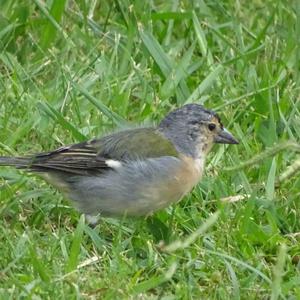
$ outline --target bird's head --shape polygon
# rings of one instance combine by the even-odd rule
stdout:
[[[210,150],[214,143],[231,144],[238,144],[239,142],[233,137],[231,133],[224,128],[219,116],[214,111],[206,109],[201,105],[195,104],[188,104],[169,113],[161,122],[158,127],[161,132],[174,144],[178,151],[186,155],[196,158],[205,156]]]

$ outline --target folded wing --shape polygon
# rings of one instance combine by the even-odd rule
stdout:
[[[53,151],[38,154],[28,159],[28,163],[18,168],[26,168],[36,172],[50,172],[54,170],[78,175],[93,175],[100,174],[119,165],[123,162],[127,162],[131,160],[142,160],[148,158],[152,158],[166,156],[172,156],[177,157],[178,153],[172,143],[163,136],[160,132],[153,128],[139,128],[126,130],[108,135],[100,139],[96,139],[89,141],[59,148]]]

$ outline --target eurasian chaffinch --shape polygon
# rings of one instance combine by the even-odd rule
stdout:
[[[156,128],[134,128],[110,134],[101,138],[58,148],[57,150],[24,157],[0,157],[0,165],[14,166],[38,174],[62,192],[65,196],[73,201],[80,211],[88,215],[118,216],[122,215],[135,216],[147,215],[180,200],[186,194],[198,183],[202,175],[207,154],[215,143],[232,144],[238,144],[238,142],[224,127],[216,113],[197,104],[188,104],[169,113]]]

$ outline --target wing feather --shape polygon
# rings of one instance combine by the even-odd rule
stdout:
[[[154,128],[139,128],[126,130],[108,135],[102,138],[67,146],[61,147],[53,151],[38,154],[34,156],[28,168],[37,172],[57,171],[79,175],[90,175],[101,174],[113,167],[105,162],[109,160],[114,160],[122,162],[132,160],[158,157],[165,156],[173,156],[177,157],[177,152],[173,144]]]

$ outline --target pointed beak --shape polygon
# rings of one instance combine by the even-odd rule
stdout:
[[[225,129],[221,130],[215,138],[214,142],[216,143],[227,144],[239,144],[239,143],[228,130],[224,128]]]

